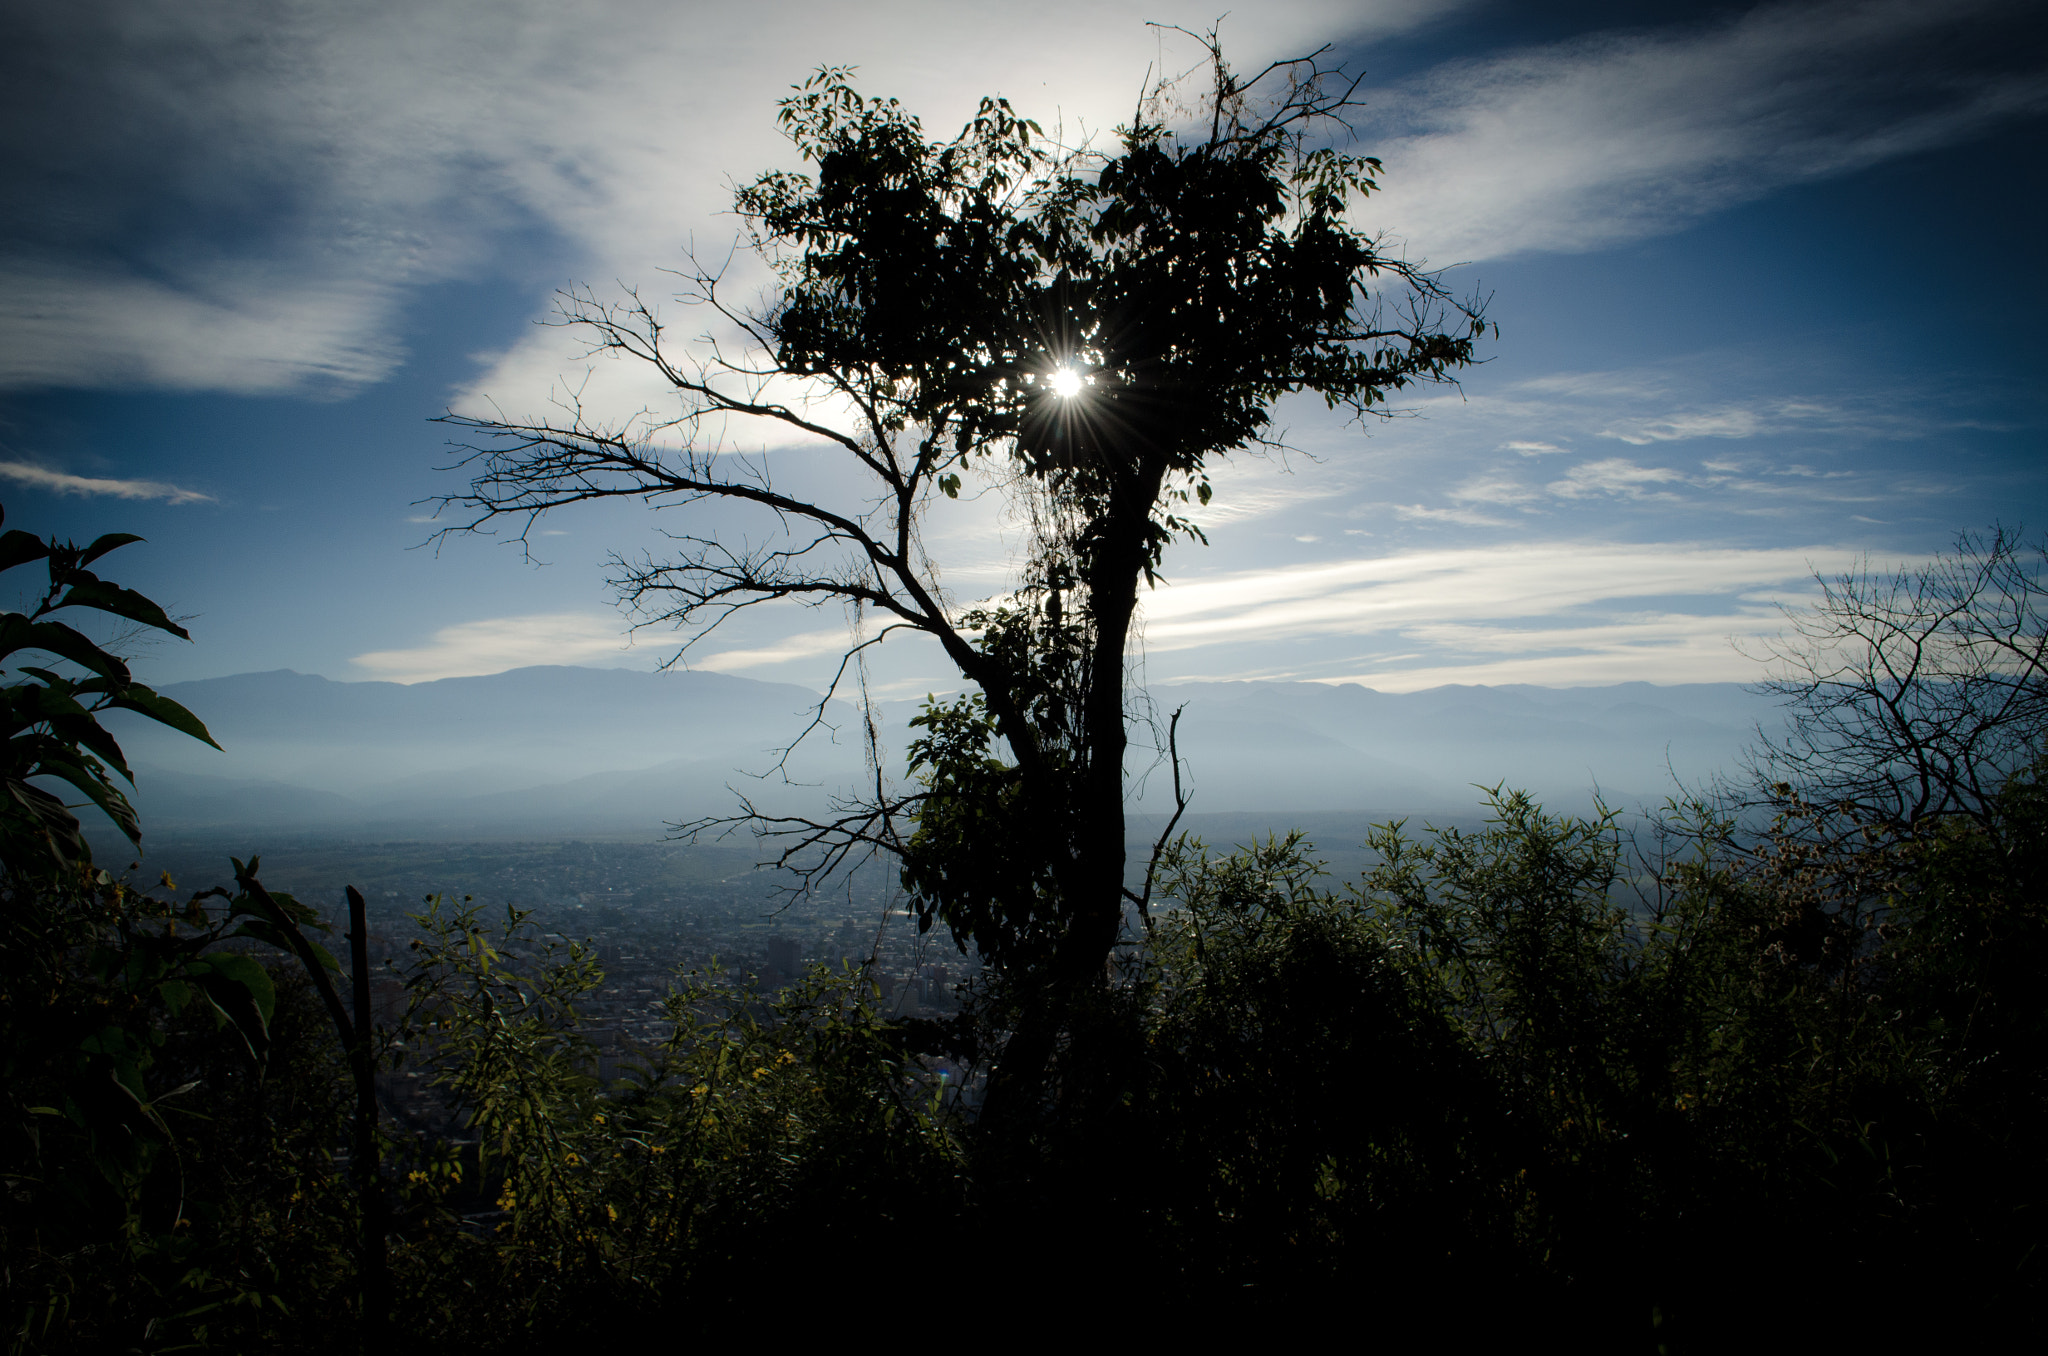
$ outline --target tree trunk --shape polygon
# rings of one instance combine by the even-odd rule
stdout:
[[[1117,480],[1106,512],[1082,560],[1095,639],[1081,728],[1086,764],[1070,804],[1060,807],[1072,856],[1060,874],[1060,933],[1045,973],[1031,980],[984,1106],[984,1118],[1000,1126],[1035,1123],[1045,1107],[1062,1031],[1079,1006],[1107,986],[1109,958],[1121,930],[1126,859],[1123,766],[1127,743],[1123,689],[1126,653],[1136,609],[1138,584],[1147,563],[1150,514],[1166,473],[1163,460],[1146,455]]]

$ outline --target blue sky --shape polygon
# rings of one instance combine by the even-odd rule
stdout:
[[[1328,42],[1369,88],[1359,148],[1386,160],[1385,188],[1356,217],[1490,297],[1501,336],[1458,391],[1423,392],[1363,434],[1308,403],[1282,411],[1296,455],[1237,458],[1220,473],[1208,547],[1177,547],[1147,608],[1146,677],[1348,679],[1397,690],[1453,681],[1577,683],[1750,679],[1740,638],[1768,631],[1814,570],[1917,558],[1992,522],[2046,529],[2040,221],[2048,204],[2048,28],[2038,4],[1527,5],[1273,2],[1223,21],[1227,49],[1246,68]],[[1215,12],[1185,5],[509,3],[32,5],[8,0],[0,240],[0,491],[11,527],[83,537],[118,528],[151,539],[112,558],[109,571],[190,617],[196,644],[158,646],[142,662],[159,682],[269,668],[407,681],[545,662],[651,666],[675,653],[672,633],[628,631],[604,588],[606,555],[658,544],[659,518],[626,504],[567,512],[543,524],[538,567],[504,544],[467,538],[429,547],[431,496],[462,489],[432,416],[445,410],[531,412],[566,388],[621,411],[660,395],[614,363],[589,374],[563,332],[535,324],[563,285],[661,295],[686,246],[721,257],[734,239],[730,185],[794,158],[774,130],[774,99],[821,62],[857,64],[865,89],[898,95],[936,131],[957,125],[986,92],[1072,134],[1114,126],[1148,70],[1192,65],[1196,50],[1144,21],[1207,27]],[[689,663],[746,676],[821,684],[846,631],[838,613],[759,613],[695,646]],[[961,602],[1003,589],[1016,533],[987,495],[933,515],[929,542]],[[876,667],[885,694],[946,684],[930,652],[892,646]],[[815,449],[769,449],[789,475],[837,485]]]

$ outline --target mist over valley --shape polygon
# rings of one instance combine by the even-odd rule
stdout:
[[[653,840],[670,824],[734,811],[740,796],[774,813],[821,810],[831,794],[872,785],[857,709],[836,699],[785,762],[782,753],[817,713],[819,694],[802,687],[710,673],[539,666],[425,683],[339,682],[284,670],[169,685],[161,690],[206,721],[223,753],[136,721],[110,720],[137,770],[137,804],[154,837],[185,838],[225,832],[423,839],[602,837]],[[1220,682],[1155,686],[1135,707],[1153,712],[1154,741],[1137,722],[1130,761],[1134,833],[1172,810],[1172,774],[1161,751],[1168,715],[1177,708],[1189,826],[1261,830],[1409,816],[1468,819],[1479,809],[1481,785],[1527,790],[1557,812],[1588,810],[1596,793],[1610,807],[1647,806],[1733,770],[1759,723],[1776,719],[1772,703],[1737,684],[1443,687],[1404,694],[1317,683]],[[910,721],[922,701],[880,703],[880,765],[887,778],[903,781]]]

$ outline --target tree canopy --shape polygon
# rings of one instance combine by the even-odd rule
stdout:
[[[1273,402],[1299,391],[1365,416],[1409,384],[1450,379],[1488,328],[1482,311],[1351,223],[1381,165],[1335,146],[1356,88],[1311,55],[1239,77],[1212,39],[1193,99],[1176,81],[1154,84],[1111,150],[1064,146],[1002,98],[986,98],[959,136],[935,141],[898,101],[860,94],[846,68],[823,68],[781,102],[780,121],[809,169],[765,174],[739,190],[736,205],[780,289],[764,309],[730,307],[707,271],[684,297],[741,340],[674,344],[653,305],[569,294],[562,313],[603,351],[648,363],[676,393],[679,409],[626,424],[454,419],[471,434],[467,529],[609,496],[753,506],[776,515],[782,538],[758,545],[731,531],[679,536],[673,557],[617,561],[617,588],[648,620],[678,624],[694,643],[738,609],[770,601],[839,602],[881,626],[849,642],[848,661],[899,629],[931,635],[977,692],[947,713],[929,711],[912,757],[923,784],[906,792],[884,779],[833,819],[768,821],[791,839],[782,860],[827,869],[874,849],[900,856],[924,926],[940,922],[1046,1000],[1025,1009],[1057,1012],[1065,994],[1099,981],[1125,916],[1126,666],[1140,586],[1151,584],[1174,537],[1197,538],[1216,457],[1276,443]],[[953,600],[921,544],[923,517],[977,474],[1025,502],[1037,532],[1012,591],[999,599]],[[832,445],[865,475],[862,495],[828,504],[785,492],[727,441],[736,419]],[[1000,882],[962,856],[1010,862]]]

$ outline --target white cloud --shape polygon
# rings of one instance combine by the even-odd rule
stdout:
[[[1685,482],[1684,474],[1669,468],[1641,466],[1625,458],[1609,458],[1583,463],[1570,469],[1562,479],[1548,484],[1547,489],[1559,498],[1580,499],[1604,494],[1624,498],[1641,498],[1653,492],[1653,487]]]
[[[84,477],[18,462],[0,462],[0,477],[35,488],[59,494],[79,496],[102,496],[132,500],[163,500],[173,504],[196,502],[214,502],[214,496],[162,482],[136,479],[119,479]]]
[[[0,259],[0,389],[57,386],[140,386],[174,390],[216,390],[251,396],[298,391],[337,392],[381,379],[395,370],[406,353],[390,331],[402,294],[385,280],[340,278],[308,283],[276,277],[264,267],[220,268],[214,277],[188,276],[173,284],[63,261]]]
[[[702,656],[690,655],[689,668],[717,672],[733,672],[843,652],[852,644],[848,628],[842,626],[793,635],[764,646],[724,651]]]
[[[426,646],[358,654],[349,661],[375,678],[409,684],[451,677],[491,674],[529,665],[578,664],[623,655],[630,647],[617,617],[600,614],[554,613],[484,619],[441,628]]]
[[[1561,44],[1447,66],[1409,87],[1376,93],[1374,102],[1402,121],[1375,143],[1387,166],[1381,218],[1434,261],[1478,260],[1537,250],[1578,251],[1600,248],[1669,230],[1799,181],[1850,172],[1888,159],[1968,139],[2003,121],[2048,109],[2048,79],[2040,72],[1957,71],[1930,57],[1929,46],[1971,29],[2039,22],[2030,5],[2013,0],[1869,0],[1843,3],[1764,5],[1708,26],[1644,33],[1596,34]]]
[[[1471,477],[1448,492],[1448,497],[1460,503],[1486,503],[1502,505],[1516,505],[1534,501],[1541,496],[1509,476],[1497,473],[1490,473]]]
[[[878,8],[799,0],[740,8],[624,0],[566,6],[535,0],[454,0],[438,5],[33,7],[20,57],[0,69],[39,113],[0,135],[9,192],[40,251],[0,262],[0,385],[153,386],[250,392],[346,389],[382,379],[404,357],[397,336],[404,302],[423,284],[509,269],[537,289],[560,279],[641,282],[653,299],[690,241],[716,260],[732,241],[728,183],[792,158],[773,126],[774,98],[824,61],[857,64],[863,88],[902,94],[936,134],[958,126],[989,91],[1075,136],[1102,133],[1127,117],[1138,72],[1194,65],[1193,43],[1145,21],[1207,27],[1215,11],[1179,0],[1046,0],[1023,25],[1009,9],[914,0]],[[1538,249],[1583,249],[1664,229],[1793,182],[1964,139],[2045,104],[2038,76],[1949,70],[1918,60],[1931,33],[2026,20],[2027,6],[1990,0],[1765,6],[1718,25],[1585,39],[1444,68],[1410,87],[1373,95],[1401,124],[1363,131],[1389,167],[1372,213],[1442,262]],[[1414,29],[1467,6],[1457,0],[1277,0],[1223,33],[1241,70],[1330,41],[1361,42]],[[497,357],[474,389],[521,397],[582,366],[562,333],[541,330]],[[739,300],[765,279],[740,259],[727,280]],[[146,210],[155,227],[142,248],[122,234]],[[612,368],[591,391],[630,403],[640,387],[611,391]]]
[[[1730,408],[1720,410],[1672,414],[1659,419],[1631,421],[1617,428],[1603,429],[1598,436],[1620,440],[1636,446],[1706,437],[1737,439],[1754,437],[1764,428],[1764,422],[1758,412],[1751,409]]]
[[[1415,553],[1315,567],[1246,572],[1174,585],[1147,596],[1145,646],[1156,681],[1247,678],[1356,682],[1385,691],[1408,691],[1454,683],[1568,686],[1636,681],[1664,683],[1755,681],[1761,670],[1738,647],[1783,631],[1781,605],[1795,607],[1812,600],[1814,572],[1831,576],[1858,566],[1864,556],[1845,547],[1763,550],[1685,544],[1633,546],[1594,541],[1558,541],[1527,546]]]
[[[1752,634],[1756,626],[1749,618],[1706,618],[1706,633],[1654,644],[1633,630],[1617,627],[1604,643],[1563,654],[1524,654],[1464,663],[1404,665],[1383,660],[1351,672],[1315,679],[1335,683],[1353,683],[1387,692],[1409,692],[1453,684],[1480,685],[1524,684],[1559,687],[1588,686],[1638,681],[1665,684],[1704,682],[1755,682],[1762,676],[1758,665],[1729,644],[1730,637]]]
[[[1756,604],[1759,599],[1801,594],[1816,569],[1828,574],[1855,566],[1861,555],[1846,548],[1741,549],[1682,544],[1635,546],[1589,541],[1566,541],[1518,546],[1423,552],[1321,565],[1250,571],[1170,584],[1146,596],[1144,636],[1148,653],[1163,654],[1205,646],[1348,636],[1425,636],[1428,628],[1454,624],[1527,626],[1537,618],[1574,618],[1584,613],[1641,612],[1639,600],[1690,597]],[[1594,617],[1600,625],[1632,626],[1624,617]]]
[[[1216,12],[1185,0],[1047,0],[1022,24],[1010,9],[915,0],[879,7],[804,0],[735,7],[653,0],[454,0],[430,5],[45,6],[10,17],[23,31],[0,58],[0,78],[35,115],[0,129],[0,184],[43,253],[0,262],[0,321],[14,337],[0,347],[0,386],[142,386],[251,392],[348,388],[382,379],[403,356],[397,337],[403,303],[419,285],[509,269],[525,284],[641,282],[657,300],[691,239],[715,261],[733,240],[729,183],[795,159],[775,128],[774,101],[824,62],[856,65],[862,88],[902,96],[939,136],[965,123],[980,95],[998,92],[1071,137],[1121,122],[1143,71],[1194,65],[1193,41],[1147,26],[1149,20],[1207,28]],[[1460,7],[1461,0],[1278,0],[1225,36],[1246,68],[1338,38],[1398,33]],[[540,332],[501,355],[485,388],[525,397],[582,365],[559,332]],[[741,264],[727,277],[738,300],[764,279]],[[128,234],[145,214],[152,228],[140,244]]]
[[[1515,393],[1571,398],[1641,399],[1662,397],[1674,386],[1676,374],[1658,369],[1624,369],[1620,370],[1555,372],[1522,379],[1509,389]]]
[[[1695,545],[1637,546],[1565,540],[1528,546],[1439,551],[1225,574],[1164,584],[1143,598],[1142,647],[1155,669],[1184,680],[1193,668],[1220,677],[1310,677],[1329,680],[1333,664],[1348,680],[1396,691],[1450,682],[1741,681],[1755,677],[1754,664],[1729,647],[1728,639],[1774,633],[1782,623],[1775,604],[1806,598],[1815,570],[1831,573],[1855,566],[1861,554],[1846,548],[1756,550]],[[773,642],[689,658],[694,669],[739,672],[840,654],[848,642],[845,628],[801,632]],[[945,667],[935,653],[895,685],[924,690]],[[1272,665],[1282,645],[1310,666]],[[1339,659],[1362,643],[1383,652],[1351,662]]]
[[[1527,658],[1564,653],[1623,652],[1702,643],[1720,644],[1734,631],[1749,632],[1762,623],[1775,630],[1783,615],[1768,605],[1747,603],[1735,608],[1704,613],[1620,611],[1598,621],[1537,627],[1515,622],[1487,624],[1464,622],[1426,623],[1405,628],[1403,638],[1428,644],[1438,653],[1451,652],[1469,655]]]
[[[1452,508],[1432,508],[1422,505],[1396,505],[1391,506],[1395,514],[1404,521],[1448,523],[1463,526],[1502,526],[1502,520],[1476,510]]]
[[[1532,457],[1563,452],[1563,448],[1549,442],[1526,440],[1511,440],[1501,445],[1502,450],[1513,451],[1526,457]]]

